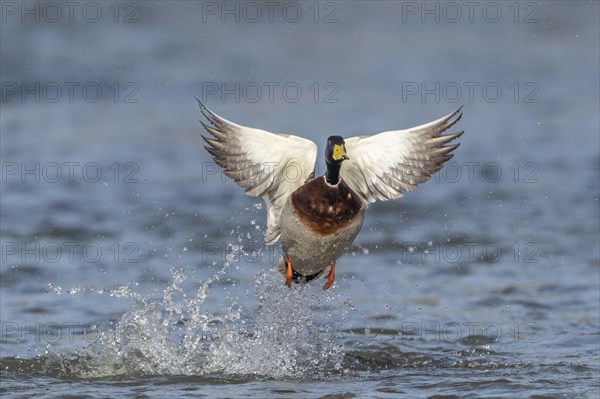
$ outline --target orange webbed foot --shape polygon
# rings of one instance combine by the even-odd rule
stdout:
[[[290,259],[289,255],[286,254],[286,263],[287,267],[286,272],[286,276],[285,285],[286,285],[289,287],[287,288],[291,288],[291,283],[293,274],[292,267],[291,259]]]
[[[332,261],[330,271],[327,277],[327,283],[324,285],[323,290],[327,290],[330,288],[334,281],[335,277],[334,270],[335,272],[335,261]]]

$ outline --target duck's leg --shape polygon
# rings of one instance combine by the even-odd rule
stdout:
[[[287,267],[286,272],[286,277],[285,284],[289,287],[287,288],[291,288],[291,284],[293,273],[292,269],[292,265],[291,260],[288,254],[287,253],[285,254],[286,258],[286,263]]]
[[[334,270],[335,272],[335,261],[332,261],[330,271],[327,278],[327,283],[324,285],[323,290],[326,290],[330,288],[334,281],[335,277]]]

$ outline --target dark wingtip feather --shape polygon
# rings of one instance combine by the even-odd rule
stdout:
[[[460,106],[457,110],[452,113],[444,122],[440,131],[440,133],[450,128],[462,118],[462,111],[463,106]]]
[[[456,143],[456,144],[441,147],[446,149],[446,153],[450,153],[460,146],[460,143]]]
[[[200,110],[202,114],[213,126],[217,127],[218,117],[199,99],[195,96],[194,97],[198,103]]]
[[[457,116],[457,122],[462,116],[462,110],[464,106],[465,105],[462,105],[452,113],[448,119],[450,119],[456,116]]]
[[[219,159],[222,155],[220,154],[218,150],[217,151],[214,147],[208,146],[204,146],[204,147],[215,160]]]
[[[208,125],[203,122],[205,121],[199,120],[202,125],[206,131],[210,133],[210,129],[209,131],[210,126],[208,126]]]
[[[207,143],[212,150],[218,150],[218,141],[214,139],[201,135],[202,139]],[[212,151],[211,154],[216,156]],[[206,145],[205,148],[207,148]]]
[[[210,141],[211,139],[203,135],[201,135],[202,139],[207,143],[210,145]]]
[[[453,151],[460,146],[461,143],[457,143],[450,145],[444,147],[449,148],[450,148],[450,151]]]

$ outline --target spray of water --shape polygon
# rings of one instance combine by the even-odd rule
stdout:
[[[352,307],[344,303],[344,299],[332,293],[325,293],[318,287],[296,286],[289,290],[283,283],[280,276],[269,270],[255,275],[254,291],[249,290],[242,300],[224,304],[219,313],[208,312],[203,305],[210,295],[213,284],[227,272],[241,248],[235,248],[215,274],[201,283],[197,292],[190,295],[181,287],[188,276],[183,269],[171,268],[172,282],[164,291],[163,298],[147,299],[135,292],[135,286],[131,284],[107,293],[112,296],[124,298],[132,302],[132,308],[121,317],[115,328],[103,333],[97,341],[82,350],[69,353],[57,353],[51,347],[47,348],[47,370],[74,378],[91,378],[148,375],[208,375],[212,374],[274,378],[325,378],[342,372],[343,351],[338,341],[340,326]]]

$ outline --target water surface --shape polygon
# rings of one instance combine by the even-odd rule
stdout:
[[[598,77],[599,41],[598,2],[480,3],[471,19],[463,7],[460,20],[445,3],[427,3],[440,14],[426,14],[421,2],[346,2],[294,3],[271,20],[263,3],[260,20],[239,2],[239,14],[221,14],[224,2],[120,3],[116,24],[113,3],[97,3],[104,13],[95,23],[78,14],[51,24],[52,14],[39,6],[40,22],[5,10],[2,23],[1,202],[1,390],[3,397],[301,397],[598,397],[600,364],[599,155]],[[287,289],[272,267],[282,250],[264,245],[265,208],[260,199],[248,197],[214,167],[202,141],[195,94],[221,115],[242,124],[311,138],[321,146],[330,134],[351,136],[409,127],[432,120],[464,104],[464,116],[455,129],[466,130],[455,156],[439,174],[399,201],[372,204],[353,251],[338,261],[336,285],[324,293],[321,282]],[[57,85],[64,90],[56,102],[51,91]],[[82,88],[103,90],[99,99]],[[297,21],[290,6],[302,10]]]

